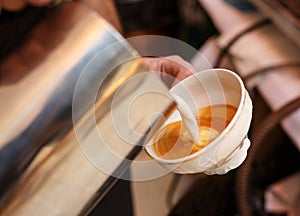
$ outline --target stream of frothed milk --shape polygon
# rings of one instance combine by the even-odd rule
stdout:
[[[199,127],[196,118],[193,113],[192,111],[184,100],[179,95],[172,93],[170,93],[177,105],[177,109],[179,112],[181,116],[183,123],[187,129],[194,143],[198,144],[200,142],[199,137]]]

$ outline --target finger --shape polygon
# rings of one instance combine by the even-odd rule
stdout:
[[[42,44],[38,43],[40,42],[34,39],[35,38],[30,38],[21,48],[18,52],[17,54],[24,65],[26,65],[29,70],[33,70],[36,66],[42,62],[42,61],[46,56],[46,51]]]
[[[15,83],[20,80],[28,73],[29,69],[23,63],[17,55],[12,55],[8,57],[0,64],[0,77],[1,77],[0,81],[0,85],[6,85],[10,84]]]
[[[22,9],[26,6],[26,2],[23,0],[2,0],[1,3],[2,8],[6,10],[13,11],[17,11]]]
[[[181,80],[195,73],[195,71],[191,65],[187,62],[181,58],[176,56],[174,56],[170,57],[162,58],[159,64],[160,64],[160,71],[167,73],[171,75],[176,78]]]
[[[178,67],[179,71],[180,69],[180,74],[189,76],[190,75],[196,72],[194,68],[189,62],[185,60],[181,57],[177,55],[172,55],[174,56],[169,56],[165,58],[167,59],[175,63],[175,64],[177,63],[178,65],[174,65],[174,67]]]
[[[47,14],[46,19],[47,25],[53,30],[62,30],[71,29],[73,28],[75,23],[79,21],[88,14],[93,13],[93,10],[89,8],[85,5],[78,1],[73,1],[69,2],[65,2],[62,6],[55,8],[50,12],[52,13]]]
[[[173,86],[182,80],[188,77],[194,73],[196,72],[190,63],[178,56],[168,56],[170,57],[161,58],[160,65],[160,71],[164,73],[161,77],[168,86],[171,87]]]
[[[46,52],[50,52],[51,51],[56,47],[55,44],[57,43],[58,39],[53,37],[55,36],[53,35],[55,31],[51,30],[47,24],[48,23],[44,20],[42,20],[33,30],[30,34],[31,37],[35,40],[42,44],[44,50],[46,50]]]

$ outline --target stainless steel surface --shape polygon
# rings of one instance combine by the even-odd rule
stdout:
[[[0,127],[0,192],[2,196],[25,169],[42,147],[55,138],[60,139],[73,127],[72,120],[72,107],[74,92],[76,92],[76,108],[73,112],[74,125],[80,122],[78,127],[82,137],[88,137],[91,129],[88,119],[92,118],[96,112],[96,123],[102,129],[106,131],[107,142],[115,142],[110,138],[118,136],[115,131],[105,130],[108,124],[113,125],[115,119],[108,118],[115,93],[124,82],[134,75],[148,70],[138,59],[138,53],[103,19],[96,14],[90,14],[81,18],[67,33],[61,43],[48,53],[44,61],[40,62],[26,77],[14,84],[0,86],[0,114],[1,118]],[[131,114],[134,121],[133,128],[145,123],[138,118],[146,118],[154,112],[165,111],[172,103],[168,97],[162,99],[163,103],[156,103],[155,97],[146,95],[142,103],[138,103]],[[126,114],[129,106],[120,106],[134,91],[136,96],[146,90],[142,86],[149,86],[149,82],[156,83],[154,89],[167,94],[167,89],[156,76],[143,76],[141,82],[136,82],[134,86],[127,86],[118,99],[114,103],[117,108],[117,112]],[[89,97],[91,90],[100,89],[95,98]],[[150,125],[145,125],[141,131],[142,137]],[[117,42],[118,45],[111,49],[105,49]],[[123,66],[118,64],[123,61],[127,61]],[[84,70],[84,77],[78,81]],[[121,126],[124,119],[116,124]],[[103,57],[102,50],[106,50]],[[126,134],[131,132],[127,130]],[[114,68],[111,66],[119,66]]]

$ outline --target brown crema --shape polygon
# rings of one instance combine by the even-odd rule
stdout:
[[[192,154],[202,149],[203,148],[220,134],[228,125],[232,119],[236,112],[237,108],[231,105],[225,104],[218,104],[216,105],[209,106],[198,109],[196,115],[197,121],[199,128],[199,143],[194,143],[182,121],[177,121],[166,125],[155,134],[154,141],[152,147],[154,153],[159,157],[163,159],[176,159],[184,157]]]

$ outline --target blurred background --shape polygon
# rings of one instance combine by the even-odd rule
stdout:
[[[252,144],[249,150],[248,157],[242,166],[222,176],[210,176],[202,174],[184,175],[170,174],[161,178],[144,182],[133,182],[122,180],[112,180],[111,186],[105,185],[105,194],[102,186],[96,185],[96,190],[89,193],[89,199],[77,198],[83,205],[76,214],[83,215],[177,215],[288,215],[293,216],[300,215],[300,55],[300,0],[254,0],[248,1],[236,0],[115,0],[100,4],[99,14],[106,19],[126,38],[142,35],[164,35],[181,40],[195,48],[206,58],[213,68],[220,67],[232,70],[241,76],[253,102],[253,118],[249,135]],[[2,10],[0,17],[0,89],[13,88],[16,83],[32,72],[37,64],[28,63],[29,70],[12,69],[13,56],[23,45],[34,30],[39,20],[49,15],[50,7],[29,7],[24,10],[16,12]],[[2,198],[1,207],[4,213],[6,208],[11,205],[16,209],[21,208],[15,215],[38,215],[32,207],[22,213],[23,205],[14,205],[10,195],[26,197],[26,190],[16,190],[24,184],[24,188],[34,188],[29,181],[22,182],[23,175],[14,178],[12,188],[2,188]],[[199,54],[195,54],[189,61],[199,71],[204,69]],[[62,203],[66,200],[72,200],[62,190],[60,194]],[[5,107],[8,99],[1,93],[1,106]],[[27,206],[34,205],[40,201],[29,199]],[[60,206],[54,215],[68,211]],[[23,56],[31,56],[30,50],[23,51]],[[55,40],[50,47],[59,46],[59,40]],[[127,170],[124,175],[130,176],[134,170]],[[34,166],[31,161],[21,171],[25,172],[29,165]],[[43,199],[47,203],[47,192]],[[47,149],[46,140],[42,147]],[[143,151],[136,156],[143,157]],[[3,159],[3,166],[8,166]],[[3,154],[5,144],[1,148]],[[84,185],[89,183],[82,180]],[[60,19],[69,19],[65,16]],[[47,205],[51,205],[50,199]]]

